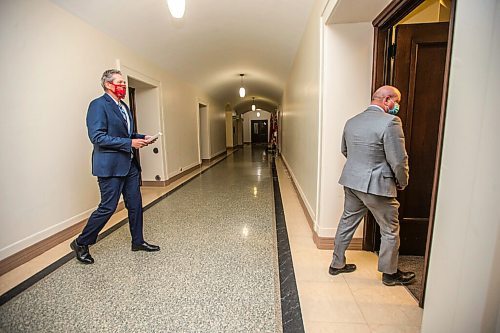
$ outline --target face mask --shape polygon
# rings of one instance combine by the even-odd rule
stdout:
[[[396,115],[399,111],[400,106],[399,103],[395,102],[393,102],[394,104],[393,108],[389,109],[387,112],[392,115]]]
[[[112,83],[111,83],[115,88],[114,93],[119,99],[123,99],[125,97],[126,93],[126,85],[119,85]]]

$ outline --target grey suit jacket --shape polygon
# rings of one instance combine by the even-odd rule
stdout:
[[[386,113],[377,107],[371,106],[363,112],[348,120],[345,126],[342,140],[341,151],[347,158],[339,183],[344,186],[366,193],[389,197],[397,197],[397,184],[402,190],[407,186],[409,175],[408,158],[405,148],[404,135],[400,118]]]

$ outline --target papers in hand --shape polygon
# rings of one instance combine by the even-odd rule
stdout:
[[[157,134],[151,137],[147,140],[145,141],[150,142],[151,142],[158,138],[158,137],[162,135],[162,132],[158,132]]]

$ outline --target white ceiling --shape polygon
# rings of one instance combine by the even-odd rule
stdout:
[[[186,13],[183,19],[177,20],[171,17],[165,0],[51,0],[56,4],[79,17],[175,75],[197,86],[222,103],[230,103],[232,107],[248,104],[252,97],[263,100],[262,104],[269,108],[278,105],[309,15],[314,0],[186,0]],[[244,102],[239,96],[240,72],[245,74],[244,84],[247,90],[247,95]]]
[[[348,23],[369,22],[373,21],[392,0],[339,0],[336,5],[330,18],[327,20],[327,24],[341,24]]]

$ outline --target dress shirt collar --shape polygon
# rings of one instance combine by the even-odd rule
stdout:
[[[385,110],[381,107],[379,105],[371,104],[367,107],[372,107],[377,108],[382,111],[385,112]]]

